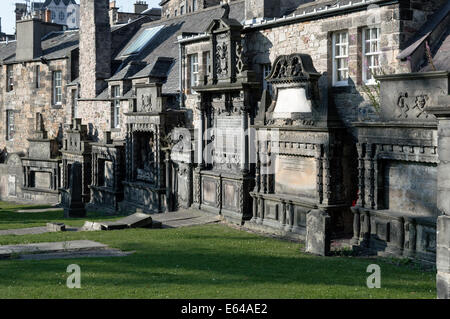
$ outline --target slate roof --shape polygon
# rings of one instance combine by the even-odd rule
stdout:
[[[65,6],[66,4],[66,6],[72,3],[73,4],[77,4],[75,0],[45,0],[47,1],[45,1],[43,6],[45,7],[51,4],[52,1],[57,5],[59,5],[61,1],[62,2],[63,2]]]
[[[448,31],[442,42],[442,43],[437,51],[433,57],[433,63],[437,71],[449,71],[450,73],[450,31]],[[423,72],[433,71],[432,65],[428,64],[420,71]]]
[[[223,10],[220,5],[210,8],[171,18],[150,22],[142,25],[140,30],[129,42],[124,48],[131,44],[140,34],[146,28],[164,25],[164,27],[139,54],[129,57],[121,57],[120,52],[116,55],[115,59],[123,61],[122,68],[117,72],[119,73],[132,61],[143,61],[147,66],[129,78],[134,78],[154,76],[160,76],[167,71],[167,80],[163,87],[163,93],[177,93],[179,89],[179,47],[177,41],[177,36],[184,32],[187,33],[202,33],[207,29],[212,20],[221,18],[223,14]],[[230,4],[230,18],[243,22],[245,18],[244,1],[237,1]],[[116,78],[115,73],[111,79]]]
[[[71,31],[52,32],[45,36],[41,44],[42,46],[42,58],[49,59],[58,59],[67,57],[70,55],[71,51],[77,48],[79,44],[79,35],[78,30],[69,30]],[[0,44],[0,62],[5,63],[10,63],[15,62],[16,40],[7,44],[4,42]]]

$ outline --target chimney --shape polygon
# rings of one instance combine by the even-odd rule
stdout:
[[[254,20],[264,18],[274,18],[280,16],[280,0],[245,0],[245,20]]]
[[[44,13],[44,22],[50,23],[51,21],[52,23],[51,14],[51,10],[47,9],[46,9]]]
[[[16,59],[19,61],[32,60],[42,55],[41,40],[41,20],[28,16],[21,20],[16,23],[17,40],[16,53]]]
[[[148,5],[145,1],[137,0],[135,4],[134,5],[134,12],[137,14],[139,14],[148,9]]]
[[[104,80],[110,77],[111,73],[111,29],[108,11],[110,6],[109,0],[80,0],[80,39],[79,43],[80,61],[80,98],[89,99],[94,98],[106,88],[107,84]]]

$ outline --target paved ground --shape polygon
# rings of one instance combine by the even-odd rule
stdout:
[[[167,213],[163,214],[159,214],[151,215],[154,221],[162,223],[162,228],[174,228],[191,226],[200,225],[219,222],[220,218],[218,216],[212,215],[196,210],[188,209],[190,210],[185,209],[180,211]]]

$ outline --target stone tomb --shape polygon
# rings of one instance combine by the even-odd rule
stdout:
[[[193,202],[193,183],[192,185],[194,159],[193,140],[194,134],[193,129],[179,128],[174,128],[171,134],[172,143],[170,150],[170,162],[167,167],[171,168],[166,173],[166,179],[170,182],[167,189],[171,192],[167,195],[168,201],[172,205],[169,210],[175,210],[179,208],[189,208]]]
[[[89,186],[91,183],[91,142],[88,137],[87,126],[82,124],[82,119],[74,119],[72,124],[69,125],[64,131],[63,146],[61,150],[62,156],[62,181],[61,189],[68,189],[71,183],[70,178],[71,166],[76,162],[81,165],[81,185],[80,183],[81,193],[83,203],[89,203],[90,195]]]
[[[319,81],[321,75],[315,70],[310,56],[302,54],[294,54],[287,56],[281,56],[276,59],[267,80],[273,87],[273,101],[265,91],[254,126],[257,131],[257,149],[256,184],[251,194],[253,201],[253,215],[251,220],[245,224],[246,227],[306,242],[307,251],[322,255],[329,254],[331,239],[351,234],[351,225],[350,200],[343,176],[348,169],[348,145],[344,144],[346,138],[345,131],[337,120],[334,110],[328,106],[326,75]]]
[[[57,141],[54,139],[51,140],[47,138],[47,133],[44,128],[42,114],[36,112],[36,124],[33,138],[28,139],[29,143],[28,156],[22,158],[22,162],[24,173],[23,198],[30,201],[48,203],[54,204],[59,202],[59,194],[58,190],[60,181],[60,163],[58,145]]]
[[[249,162],[249,139],[247,129],[255,114],[257,96],[254,95],[258,90],[259,86],[254,73],[247,68],[241,31],[243,27],[238,21],[228,18],[225,13],[223,18],[213,20],[206,32],[209,36],[209,45],[212,51],[212,72],[206,75],[206,81],[192,89],[199,93],[197,105],[199,111],[200,123],[197,134],[198,138],[197,159],[198,166],[194,173],[194,191],[193,206],[207,212],[224,216],[228,221],[240,224],[251,218],[251,198],[248,193],[253,186],[252,168]]]
[[[378,77],[381,84],[380,111],[377,118],[372,122],[361,122],[355,123],[358,133],[358,198],[356,206],[352,209],[354,213],[354,231],[353,244],[365,248],[374,253],[382,255],[401,256],[417,259],[434,263],[436,256],[436,222],[440,212],[437,205],[438,177],[437,121],[434,115],[427,112],[427,107],[437,105],[437,96],[448,95],[448,73],[435,72],[412,75],[408,74],[387,75]]]
[[[161,93],[162,82],[142,85],[137,85],[134,89],[134,96],[130,101],[130,110],[125,113],[127,130],[126,137],[126,179],[123,183],[124,189],[124,200],[120,205],[122,211],[133,211],[138,207],[148,213],[159,213],[168,211],[167,205],[166,162],[166,154],[170,132],[175,126],[184,124],[184,112],[179,110],[167,109],[165,99]]]
[[[101,143],[91,143],[92,165],[92,175],[90,189],[90,202],[87,207],[91,210],[107,211],[113,213],[117,211],[119,207],[119,202],[123,200],[123,187],[122,182],[125,176],[125,146],[121,143],[114,143],[111,139],[111,132],[104,132],[105,140]]]

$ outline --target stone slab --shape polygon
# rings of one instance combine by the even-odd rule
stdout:
[[[111,257],[120,257],[127,256],[135,252],[133,251],[124,252],[118,249],[113,249],[110,248],[106,249],[97,250],[99,249],[81,251],[71,252],[41,253],[43,254],[24,254],[19,257],[20,260],[37,260],[60,259],[85,258]]]
[[[85,231],[108,230],[115,230],[128,228],[151,227],[152,223],[152,218],[150,215],[142,213],[136,213],[116,221],[108,221],[92,222],[86,221],[82,228],[79,230]]]
[[[5,235],[24,235],[37,234],[41,234],[49,232],[46,226],[42,226],[44,227],[34,227],[26,228],[14,229],[0,230],[0,236]]]
[[[0,259],[5,258],[9,258],[12,254],[43,253],[70,252],[85,250],[100,249],[108,248],[106,247],[108,246],[94,241],[86,240],[73,240],[75,241],[55,242],[49,242],[29,244],[15,245],[6,245],[0,246]]]
[[[47,230],[50,232],[56,232],[65,231],[66,229],[66,225],[63,223],[47,223]]]
[[[63,211],[63,208],[60,208],[56,207],[58,208],[54,208],[36,209],[23,209],[15,211],[18,213],[39,213],[50,212],[59,211]]]

